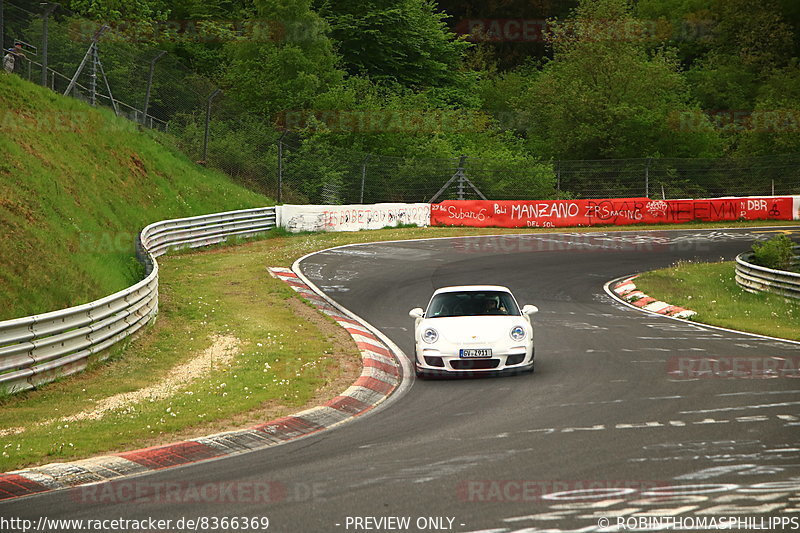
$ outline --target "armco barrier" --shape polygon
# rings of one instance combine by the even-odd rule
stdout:
[[[757,265],[751,263],[753,252],[746,252],[736,256],[735,275],[736,282],[748,292],[770,292],[786,297],[800,300],[800,273],[776,270]],[[800,246],[794,248],[795,254],[794,265],[800,264]]]
[[[158,266],[155,258],[174,248],[204,246],[217,243],[233,236],[246,236],[268,231],[276,226],[276,207],[267,207],[155,222],[141,231],[137,245],[137,254],[146,267],[146,278],[128,288],[93,302],[52,312],[0,322],[0,388],[11,393],[25,390],[84,369],[91,355],[98,354],[131,335],[156,316],[158,305]]]

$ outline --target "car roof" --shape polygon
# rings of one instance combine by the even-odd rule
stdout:
[[[458,292],[469,292],[492,291],[512,292],[507,287],[495,285],[464,285],[462,286],[457,286],[443,287],[438,289],[434,292],[434,296],[441,293]]]

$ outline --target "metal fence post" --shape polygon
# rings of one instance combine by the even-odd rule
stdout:
[[[288,131],[284,131],[281,135],[278,140],[278,203],[282,203],[282,194],[283,172],[283,140]]]
[[[4,0],[0,0],[0,50],[5,50],[4,41]]]
[[[148,80],[146,90],[146,94],[144,103],[143,110],[142,124],[145,124],[148,110],[155,65],[155,63],[167,52],[162,50],[151,60],[149,70]]]
[[[647,158],[646,162],[645,173],[645,197],[649,199],[649,171],[652,159],[653,158]]]
[[[45,87],[47,86],[48,54],[49,28],[49,18],[51,14],[60,4],[54,3],[45,3],[44,8],[42,26],[43,30],[42,45],[42,55],[41,62],[42,66],[41,81],[41,85]]]
[[[207,154],[209,134],[209,129],[211,113],[211,106],[213,100],[222,89],[216,88],[207,99],[206,111],[205,124],[203,146],[202,160],[205,164],[207,158]]]
[[[561,177],[560,160],[556,160],[556,169],[557,187],[557,191],[560,196],[561,188]]]
[[[360,190],[360,203],[363,204],[364,202],[364,195],[366,175],[366,169],[367,163],[371,155],[367,154],[363,160],[362,165],[361,187]]]

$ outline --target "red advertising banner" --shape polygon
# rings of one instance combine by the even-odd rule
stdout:
[[[474,227],[566,227],[604,225],[656,224],[672,224],[696,221],[775,220],[799,220],[798,197],[743,197],[693,200],[653,200],[646,198],[574,200],[508,201],[448,201],[431,205],[431,225],[469,226]]]

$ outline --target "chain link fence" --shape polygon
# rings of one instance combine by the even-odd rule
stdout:
[[[404,157],[365,153],[304,137],[301,132],[277,130],[275,117],[263,118],[246,112],[208,79],[192,71],[176,55],[162,51],[152,39],[137,39],[138,32],[123,31],[79,18],[56,4],[5,0],[3,48],[18,44],[23,56],[15,63],[14,73],[96,106],[105,106],[141,125],[170,133],[159,140],[173,144],[198,163],[221,170],[240,183],[284,203],[320,203],[325,204],[438,201],[448,199],[533,200],[537,199],[638,197],[673,198],[800,194],[800,154],[740,159],[645,159],[578,161],[497,160],[474,158],[467,154],[450,158]]]
[[[206,97],[216,87],[209,80],[194,73],[175,56],[159,49],[157,45],[144,39],[138,39],[136,33],[116,31],[105,25],[80,18],[57,4],[42,2],[5,1],[3,23],[3,48],[16,47],[18,52],[13,71],[27,80],[46,86],[56,92],[74,97],[90,104],[112,108],[116,114],[148,127],[168,131],[170,122],[178,116],[203,107]]]

